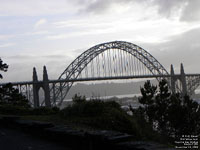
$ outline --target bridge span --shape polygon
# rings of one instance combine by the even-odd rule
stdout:
[[[12,82],[12,86],[16,87],[19,91],[27,97],[34,107],[38,107],[44,105],[48,107],[55,106],[55,105],[60,106],[72,86],[74,82],[89,81],[111,80],[130,79],[155,78],[159,81],[162,79],[166,79],[172,92],[179,92],[183,95],[187,94],[192,95],[197,87],[200,85],[200,74],[185,74],[183,65],[181,63],[180,74],[175,74],[172,64],[170,72],[169,74],[166,69],[149,53],[147,51],[136,45],[128,42],[120,41],[114,41],[96,45],[92,47],[84,52],[75,59],[64,71],[57,80],[49,80],[46,67],[44,65],[43,72],[43,80],[38,80],[36,69],[37,68],[33,68],[33,81]],[[41,87],[44,91],[44,100],[42,101],[39,100],[39,90]],[[0,86],[7,84],[8,83],[1,83]]]

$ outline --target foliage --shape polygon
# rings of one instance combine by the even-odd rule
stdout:
[[[86,101],[86,97],[84,96],[80,96],[77,94],[76,94],[72,97],[72,101],[76,103],[85,102]]]
[[[82,123],[90,126],[96,128],[114,130],[126,132],[130,132],[135,133],[136,124],[134,124],[132,118],[123,110],[121,108],[119,104],[113,101],[106,102],[99,100],[89,100],[91,101],[86,101],[79,103],[74,103],[74,104],[63,109],[60,113],[62,118],[67,119],[73,119],[77,118],[77,123]]]
[[[7,104],[3,104],[5,105],[0,105],[0,114],[9,115],[26,115],[31,114],[31,110],[28,108],[15,105]]]
[[[28,104],[28,100],[21,94],[19,93],[18,89],[13,88],[12,85],[13,84],[7,84],[5,85],[0,87],[0,105],[11,105],[16,106],[27,107],[27,108],[31,106]],[[1,57],[0,59],[0,71],[2,71],[6,72],[8,68],[8,65],[1,60]],[[2,78],[2,76],[0,73],[0,78]]]
[[[57,107],[47,108],[49,107],[41,107],[32,109],[31,110],[30,114],[33,115],[51,115],[59,113],[60,109]]]
[[[35,108],[31,108],[23,107],[18,105],[4,104],[5,105],[0,105],[0,114],[9,115],[41,115],[39,116],[48,115],[53,115],[58,114],[60,110],[58,109],[60,108],[55,107],[51,108],[43,107]]]
[[[137,132],[139,132],[142,137],[143,140],[150,140],[166,144],[171,139],[167,138],[169,137],[163,136],[157,132],[153,130],[152,125],[145,119],[144,114],[144,110],[140,108],[136,109],[133,109],[130,105],[130,110],[131,110],[133,114],[132,117],[137,123],[140,127],[137,128]]]
[[[200,105],[196,102],[192,100],[189,96],[181,97],[181,95],[177,93],[178,94],[171,94],[168,87],[167,82],[166,80],[162,80],[159,84],[159,89],[155,86],[150,84],[150,81],[147,81],[141,89],[142,96],[139,100],[140,103],[144,105],[145,106],[139,108],[141,113],[145,119],[155,130],[160,132],[162,134],[173,137],[185,134],[189,134],[198,135],[200,134]]]
[[[16,106],[26,107],[30,107],[29,103],[28,102],[28,101],[25,96],[24,96],[20,93],[19,93],[18,89],[13,88],[12,85],[13,84],[7,84],[3,86],[0,89],[0,105],[6,104]]]
[[[72,116],[70,115],[79,116],[96,116],[102,114],[104,110],[112,107],[115,108],[119,110],[120,109],[120,105],[115,102],[104,102],[100,100],[92,100],[90,101],[85,101],[81,103],[75,103],[71,106],[67,107],[62,110],[62,112],[66,113],[68,113],[63,115]]]
[[[0,57],[0,71],[2,71],[6,72],[8,68],[8,66],[5,62],[4,64],[3,62]],[[0,78],[4,78],[3,77],[0,73]]]

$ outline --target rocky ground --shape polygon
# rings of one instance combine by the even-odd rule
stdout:
[[[0,127],[0,149],[3,150],[69,150],[71,149],[63,145],[61,145],[58,143],[56,143],[30,135],[18,130],[11,129]]]
[[[83,149],[90,150],[101,150],[103,149],[128,150],[174,150],[173,148],[169,148],[163,145],[157,143],[144,141],[136,141],[131,139],[134,139],[134,135],[131,135],[114,131],[102,130],[85,131],[81,129],[82,130],[76,130],[68,126],[55,125],[51,123],[35,121],[27,120],[21,120],[17,117],[14,116],[8,117],[7,116],[0,119],[0,150],[63,150],[78,149],[85,150]]]

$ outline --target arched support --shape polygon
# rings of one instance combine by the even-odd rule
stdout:
[[[115,49],[127,52],[128,53],[139,60],[153,75],[169,75],[169,74],[163,66],[149,53],[140,47],[134,44],[128,42],[120,41],[113,41],[115,42],[110,42],[97,45],[87,50],[76,58],[65,70],[58,79],[59,80],[65,79],[66,80],[74,79],[78,78],[78,77],[84,68],[96,57],[100,54],[107,50],[111,49]],[[56,102],[60,105],[65,97],[72,86],[74,82],[67,82],[67,81],[56,85],[55,97],[51,99],[51,101],[54,106]],[[160,79],[162,78],[157,78],[158,81],[162,80]],[[53,87],[50,92],[53,93]]]

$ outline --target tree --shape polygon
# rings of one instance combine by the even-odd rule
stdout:
[[[5,62],[4,64],[3,62],[0,57],[0,71],[2,71],[6,72],[8,68],[8,66]],[[0,78],[4,78],[3,77],[0,73]]]
[[[167,119],[170,121],[170,125],[173,130],[172,133],[176,134],[177,135],[189,134],[190,135],[200,135],[200,105],[196,102],[192,100],[189,96],[185,96],[182,100],[180,97],[180,95],[177,95],[172,97],[171,100],[170,104],[171,104],[168,109],[169,110],[168,113],[169,118]]]
[[[26,107],[30,107],[29,103],[25,96],[24,96],[20,93],[19,93],[18,89],[13,88],[12,85],[13,84],[7,84],[3,86],[0,89],[0,103],[1,105],[5,105],[9,104],[7,105],[19,106]]]
[[[13,88],[12,85],[13,84],[7,84],[0,87],[0,104],[3,105],[7,104],[10,105],[26,107],[30,107],[29,103],[28,102],[28,101],[25,96],[24,96],[20,93],[19,93],[18,89]],[[1,57],[0,59],[0,71],[2,71],[6,72],[8,68],[8,65],[1,60]],[[0,73],[0,78],[3,78],[1,74]]]
[[[76,94],[72,97],[72,101],[76,103],[85,102],[86,101],[86,97],[84,96],[80,96],[77,94]]]
[[[144,105],[144,109],[143,110],[145,111],[143,111],[146,117],[146,120],[153,126],[154,117],[155,111],[155,103],[154,98],[156,94],[157,88],[157,86],[151,85],[150,81],[148,80],[144,85],[144,87],[140,89],[141,91],[142,96],[139,100],[140,103]]]
[[[155,130],[165,135],[171,136],[172,137],[187,134],[199,135],[200,133],[200,105],[196,102],[192,100],[189,96],[181,97],[179,93],[173,94],[170,91],[168,87],[166,79],[159,82],[158,90],[156,86],[150,84],[150,81],[147,81],[141,89],[141,92],[142,96],[139,100],[139,102],[144,106],[139,108],[145,118],[146,121],[150,123]]]

